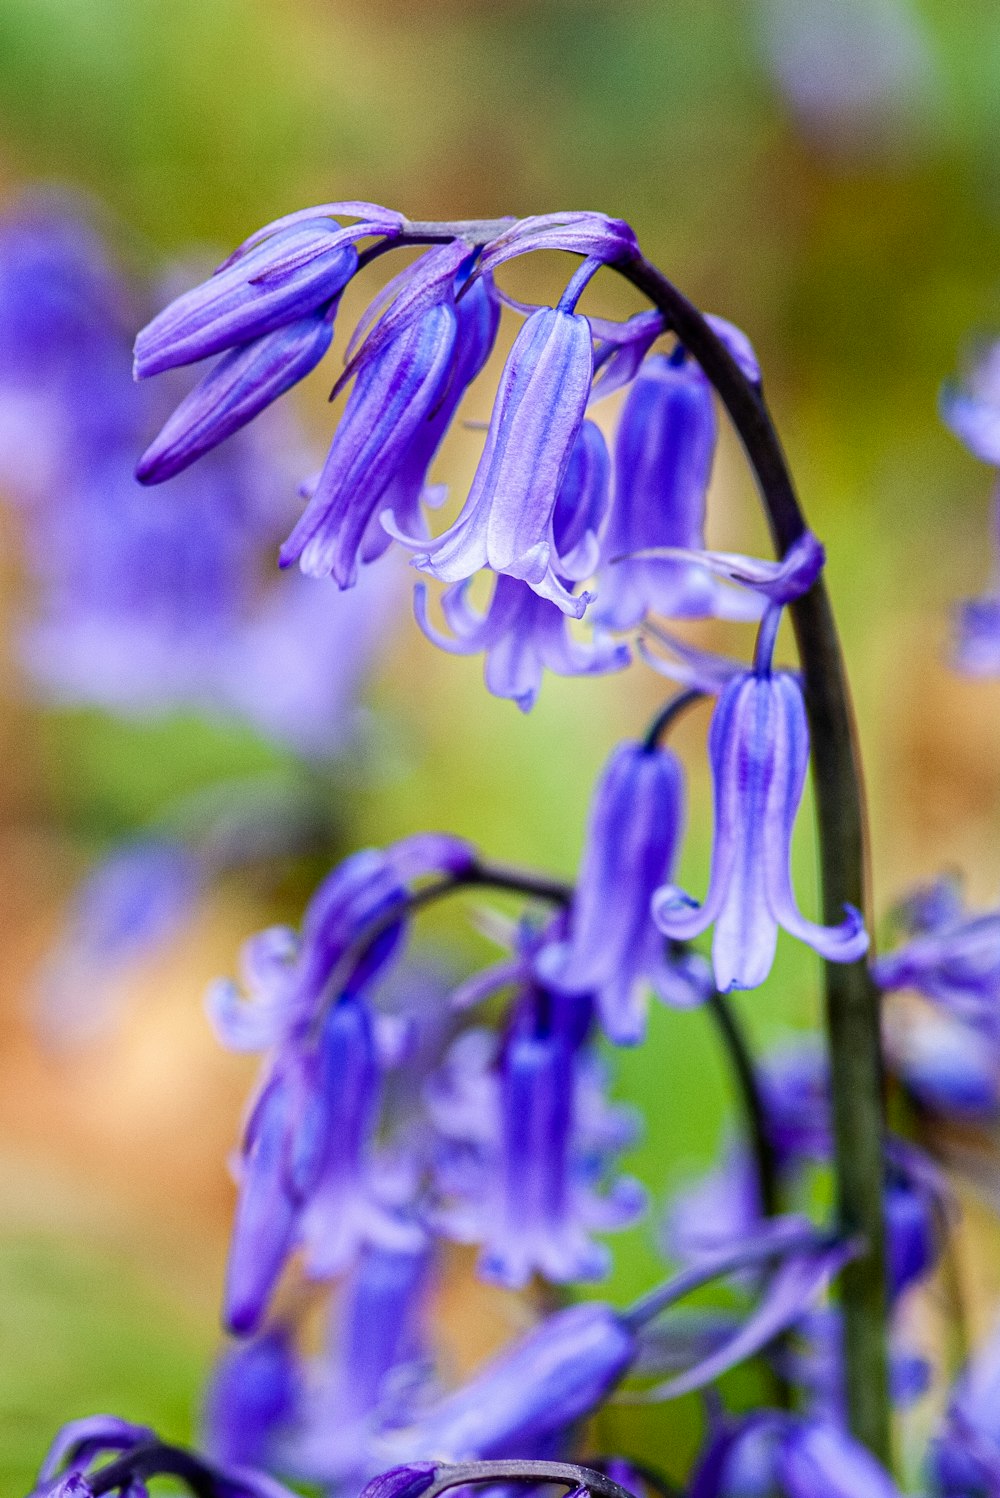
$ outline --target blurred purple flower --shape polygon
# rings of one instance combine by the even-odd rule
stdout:
[[[736,617],[752,617],[755,611],[752,601],[745,609],[740,595],[721,590],[705,567],[677,560],[620,560],[652,547],[667,546],[698,550],[704,547],[705,504],[717,437],[717,426],[712,388],[696,364],[656,354],[644,360],[626,398],[618,426],[615,450],[615,498],[602,549],[608,564],[599,573],[594,619],[609,628],[629,629],[643,622],[649,612],[678,617],[733,612]]]
[[[903,928],[911,933],[911,939],[891,953],[880,955],[871,967],[876,982],[886,991],[913,988],[950,1016],[980,1029],[984,1034],[1000,1041],[1000,911],[988,911],[978,915],[967,913],[959,891],[952,881],[942,879],[928,891],[918,892],[918,899],[901,911]]]
[[[207,1455],[216,1462],[243,1467],[273,1468],[277,1442],[296,1414],[301,1396],[301,1376],[288,1330],[278,1325],[243,1343],[227,1347],[215,1366],[205,1394],[202,1418],[202,1445]]]
[[[441,1071],[427,1089],[427,1110],[441,1138],[436,1164],[436,1186],[441,1202],[433,1217],[434,1228],[460,1241],[483,1243],[478,1269],[483,1277],[516,1288],[525,1285],[535,1272],[556,1283],[603,1277],[611,1266],[607,1250],[593,1242],[591,1232],[625,1227],[642,1213],[646,1196],[635,1180],[610,1174],[616,1156],[635,1138],[635,1118],[606,1102],[603,1071],[594,1055],[579,1046],[579,1001],[529,990],[517,1003],[509,1030],[503,1040],[484,1030],[469,1030],[454,1044]]]
[[[314,1364],[298,1427],[284,1445],[283,1462],[294,1475],[347,1492],[356,1492],[379,1468],[372,1449],[380,1431],[408,1414],[418,1392],[424,1397],[430,1374],[426,1324],[433,1258],[427,1244],[411,1252],[370,1245],[361,1252],[334,1303],[324,1349]]]
[[[690,955],[673,959],[649,911],[653,893],[673,874],[684,819],[684,784],[681,763],[670,750],[625,742],[614,750],[595,789],[584,853],[565,940],[544,947],[537,961],[538,972],[549,985],[568,993],[593,993],[603,1027],[612,1041],[635,1045],[644,1035],[647,991],[650,986],[664,1002],[688,1007],[704,998],[709,979],[703,960]]]
[[[175,841],[151,837],[116,848],[91,870],[75,891],[63,936],[49,955],[39,975],[40,1020],[46,1039],[56,1043],[72,1042],[99,1032],[114,1013],[115,986],[128,966],[170,939],[192,912],[202,891],[205,870],[197,854]]]
[[[240,1193],[227,1274],[224,1318],[229,1329],[243,1336],[257,1329],[291,1248],[303,1246],[308,1274],[327,1279],[347,1267],[366,1243],[412,1252],[424,1241],[421,1229],[404,1212],[416,1185],[405,1158],[394,1159],[377,1150],[375,1136],[381,1097],[381,1067],[374,1024],[363,993],[399,951],[403,921],[391,921],[368,943],[365,935],[400,906],[412,878],[466,868],[472,856],[468,845],[446,836],[420,835],[382,851],[365,850],[345,860],[318,889],[306,912],[300,939],[285,927],[262,932],[243,948],[244,979],[252,996],[245,1002],[234,983],[216,984],[209,997],[210,1011],[225,1044],[237,1049],[269,1049],[272,1055],[246,1127],[238,1171]]]

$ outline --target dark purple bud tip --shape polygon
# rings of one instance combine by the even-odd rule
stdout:
[[[362,1491],[361,1498],[417,1498],[433,1484],[438,1470],[437,1463],[416,1462],[393,1468],[371,1480]]]

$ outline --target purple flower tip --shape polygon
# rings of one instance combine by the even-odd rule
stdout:
[[[372,1479],[362,1491],[361,1498],[417,1498],[433,1484],[439,1465],[431,1462],[415,1462],[395,1467]]]

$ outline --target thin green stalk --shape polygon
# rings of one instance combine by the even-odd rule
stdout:
[[[878,995],[864,959],[851,964],[825,964],[826,1022],[830,1056],[838,1207],[844,1230],[862,1235],[867,1251],[844,1269],[840,1282],[843,1315],[846,1396],[851,1432],[886,1464],[890,1456],[890,1411],[886,1336],[887,1308],[883,1203],[884,1106]],[[800,655],[811,735],[824,920],[832,924],[842,920],[844,903],[867,909],[864,797],[849,692],[833,613],[823,578],[790,607]],[[619,261],[613,267],[649,298],[715,387],[733,422],[754,471],[777,550],[782,556],[807,528],[784,456],[760,389],[742,371],[701,313],[649,262],[640,257]]]

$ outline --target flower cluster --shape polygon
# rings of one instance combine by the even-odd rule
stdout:
[[[455,653],[484,653],[488,689],[530,709],[546,668],[562,675],[605,673],[628,665],[631,648],[612,633],[633,630],[651,616],[752,618],[761,610],[758,596],[720,581],[717,575],[756,586],[752,563],[704,553],[705,510],[718,432],[712,387],[680,343],[668,354],[650,351],[666,328],[658,314],[643,314],[619,324],[584,316],[577,303],[598,268],[633,257],[638,250],[628,225],[595,213],[550,215],[514,222],[421,227],[370,203],[336,203],[305,210],[258,230],[205,283],[177,299],[145,328],[136,340],[135,371],[140,379],[215,355],[221,356],[170,418],[138,464],[139,480],[152,485],[179,473],[255,417],[316,366],[328,350],[342,291],[363,265],[395,248],[431,244],[377,295],[346,346],[346,368],[335,388],[354,381],[321,473],[305,485],[306,509],[281,547],[280,562],[350,589],[395,538],[418,569],[448,585],[441,600],[446,630],[432,623],[425,583],[414,594],[418,623],[434,642]],[[481,456],[462,509],[446,529],[432,536],[425,511],[441,499],[428,480],[432,463],[469,387],[483,369],[497,340],[502,304],[524,319],[504,364]],[[493,273],[506,261],[547,247],[583,256],[556,306],[529,308],[499,291]],[[593,401],[628,386],[611,455],[602,429],[587,413]],[[809,586],[823,562],[817,547],[802,576],[764,587],[784,602]],[[754,355],[739,331],[715,319],[717,333],[756,374]],[[469,598],[474,578],[489,572],[492,592],[482,611]],[[572,634],[571,620],[593,626],[587,639]]]
[[[703,1391],[709,1420],[687,1490],[692,1497],[898,1498],[882,1464],[890,1402],[905,1409],[934,1376],[906,1314],[940,1260],[954,1205],[936,1151],[935,1119],[993,1121],[1000,1092],[997,915],[969,916],[948,884],[918,894],[904,910],[905,945],[865,967],[870,938],[843,866],[858,858],[862,815],[834,630],[822,591],[823,548],[801,520],[765,406],[754,352],[737,328],[697,312],[644,261],[628,225],[594,212],[475,223],[421,224],[371,203],[341,201],[291,214],[254,234],[205,282],[177,298],[138,334],[134,370],[141,380],[212,360],[143,452],[139,484],[199,482],[215,462],[234,462],[267,408],[317,367],[331,346],[344,289],[373,262],[396,250],[419,251],[377,294],[348,340],[335,394],[350,385],[323,467],[299,486],[304,507],[279,548],[281,565],[360,591],[395,544],[422,574],[414,601],[420,628],[447,651],[484,654],[489,690],[530,708],[545,668],[569,676],[624,668],[634,648],[681,687],[641,736],[619,742],[599,775],[575,884],[493,862],[461,837],[427,832],[349,854],[319,883],[298,928],[271,926],[245,943],[240,981],[213,985],[208,1009],[223,1045],[263,1057],[235,1164],[237,1203],[222,1299],[228,1342],[205,1394],[200,1458],[107,1416],[65,1427],[41,1469],[37,1498],[145,1497],[147,1479],[171,1473],[208,1498],[281,1498],[275,1478],[317,1486],[335,1498],[418,1498],[478,1482],[562,1482],[582,1498],[625,1498],[670,1489],[616,1451],[594,1451],[595,1472],[572,1466],[609,1398],[657,1404]],[[643,1120],[610,1098],[616,1047],[643,1044],[651,992],[689,1023],[714,1023],[739,1079],[748,1126],[708,1177],[674,1196],[662,1245],[678,1267],[626,1308],[573,1293],[612,1268],[606,1235],[641,1220],[650,1194],[625,1168]],[[166,927],[211,863],[151,839],[94,886],[77,971]],[[727,993],[765,983],[782,928],[830,963],[830,1050],[809,1043],[755,1059]],[[922,1468],[937,1498],[976,1498],[1000,1490],[997,1348],[991,1343],[956,1380]],[[531,1325],[471,1373],[456,1379],[431,1329],[435,1289],[455,1261],[446,1244],[474,1246],[478,1276],[509,1292],[533,1291]],[[717,439],[716,390],[734,416],[765,493],[782,554],[771,562],[705,547],[706,504]],[[480,914],[504,955],[487,968],[430,980],[411,949],[417,912],[459,891],[489,889],[521,901],[515,917]],[[666,739],[680,712],[711,702],[707,757],[715,796],[711,873],[701,906],[679,884],[687,799],[683,764]],[[522,319],[505,358],[469,493],[439,528],[428,517],[445,502],[430,476],[440,447],[499,343],[504,310]],[[791,839],[814,747],[830,925],[803,916],[792,889]],[[553,248],[578,258],[554,306],[523,305],[503,291],[501,269],[510,259]],[[757,625],[751,661],[714,654],[672,634],[668,621],[708,615]],[[592,278],[611,266],[652,295],[656,308],[615,323],[579,310]],[[970,391],[949,397],[949,420],[991,462],[992,374],[982,365]],[[58,310],[39,324],[34,399],[61,399],[65,355]],[[898,1100],[892,1134],[881,1126],[877,991],[918,990],[917,1008],[889,1007],[883,1027]],[[775,1409],[727,1410],[718,1380],[756,1358],[778,1396]],[[785,609],[794,611],[803,671],[774,663]],[[289,1287],[303,1281],[329,1293],[322,1331]],[[274,690],[295,667],[309,620],[296,617]],[[243,667],[248,704],[284,723],[287,705],[260,707],[261,679]],[[193,490],[185,522],[200,546],[213,529]],[[728,1281],[726,1302],[691,1311],[688,1296]],[[235,572],[220,564],[206,592],[221,607]],[[118,538],[113,486],[91,509]],[[606,431],[595,404],[622,391],[616,427]],[[442,584],[443,628],[432,622],[428,578]],[[854,1107],[869,1108],[871,1138],[850,1132]],[[145,871],[146,898],[122,899],[137,868]],[[710,957],[692,945],[713,927]]]

